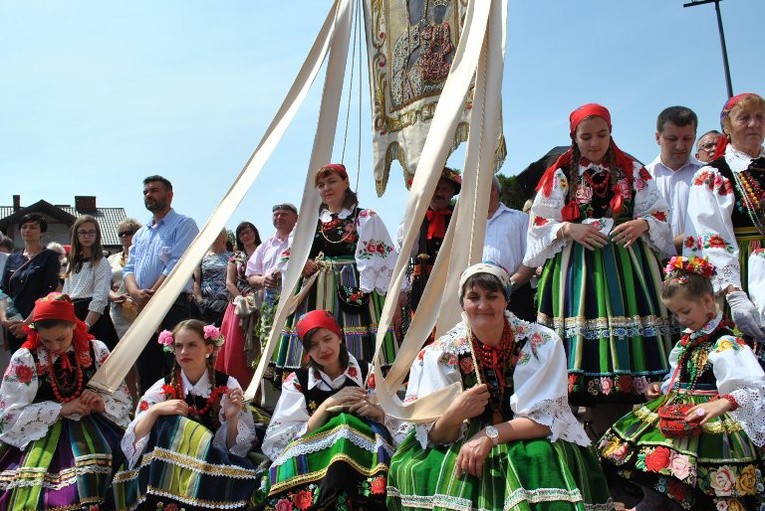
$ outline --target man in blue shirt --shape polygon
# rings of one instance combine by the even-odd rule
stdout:
[[[195,221],[174,211],[171,206],[173,191],[171,182],[162,176],[154,175],[143,180],[143,191],[145,207],[154,214],[149,222],[135,233],[129,252],[129,258],[123,270],[125,286],[131,298],[141,309],[147,304],[161,284],[165,280],[199,231]],[[169,369],[171,361],[153,337],[139,357],[137,363],[141,392],[145,391],[162,376],[165,369]],[[161,323],[160,330],[172,330],[179,321],[199,316],[199,312],[192,300],[192,284],[190,280]]]

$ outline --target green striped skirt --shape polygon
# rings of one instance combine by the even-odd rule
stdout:
[[[330,267],[321,271],[313,286],[302,303],[296,308],[295,313],[288,318],[278,345],[274,353],[274,358],[277,374],[288,373],[300,367],[307,354],[304,350],[295,330],[295,324],[301,315],[312,310],[321,309],[332,311],[344,333],[345,342],[350,353],[359,360],[371,362],[375,351],[375,345],[381,312],[384,304],[385,296],[374,291],[369,294],[369,302],[357,313],[349,312],[341,307],[338,295],[338,286],[358,287],[360,281],[357,266],[353,258],[327,259],[323,261]],[[383,358],[386,366],[393,363],[398,347],[392,326],[384,338]]]
[[[252,462],[213,445],[213,434],[209,429],[197,422],[183,416],[165,416],[159,418],[151,432],[147,447],[140,461],[134,469],[121,471],[114,476],[113,487],[115,508],[119,510],[149,509],[172,510],[244,509],[257,487],[258,475]]]
[[[43,438],[30,442],[24,450],[0,443],[0,509],[5,510],[23,511],[48,509],[53,510],[79,510],[101,505],[107,498],[115,467],[124,459],[119,444],[123,434],[123,430],[99,414],[93,414],[78,420],[62,419],[54,423]]]
[[[637,402],[643,400],[642,394],[651,382],[661,381],[668,370],[668,355],[671,348],[671,329],[667,311],[660,300],[661,274],[659,257],[641,240],[628,249],[612,243],[591,252],[578,243],[571,243],[546,262],[538,287],[538,322],[555,330],[563,341],[567,356],[571,404],[586,405],[608,402]]]
[[[624,478],[646,486],[681,504],[686,509],[691,509],[698,499],[719,504],[718,509],[760,510],[765,503],[765,482],[763,478],[763,449],[754,445],[738,423],[729,413],[713,419],[703,426],[701,434],[695,437],[665,438],[659,429],[657,409],[665,403],[662,397],[644,405],[617,421],[598,443],[598,450],[607,470],[612,470]],[[665,404],[704,403],[716,396],[717,392],[687,393],[681,391],[672,393]]]
[[[447,446],[437,445],[423,449],[412,431],[398,448],[391,462],[388,483],[388,510],[413,510],[417,509],[463,511],[517,511],[612,510],[613,506],[604,477],[594,450],[563,441],[551,442],[546,439],[519,441],[498,445],[492,449],[484,464],[484,472],[481,479],[468,474],[458,480],[455,470],[457,457],[462,444],[480,429],[480,424],[473,420],[464,439]]]
[[[366,421],[347,413],[340,413],[318,429],[290,443],[284,452],[273,463],[269,469],[264,493],[266,497],[264,508],[268,510],[297,509],[301,510],[340,509],[354,509],[359,506],[369,509],[385,509],[385,495],[388,468],[393,451],[393,443],[389,433],[383,425],[370,421]]]

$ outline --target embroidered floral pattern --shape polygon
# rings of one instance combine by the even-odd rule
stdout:
[[[714,233],[714,234],[707,233],[702,236],[702,245],[704,249],[709,249],[714,248],[719,249],[723,249],[730,253],[734,253],[735,247],[718,234]]]
[[[387,244],[382,240],[375,240],[370,240],[359,250],[358,255],[360,259],[367,259],[375,257],[386,257],[393,252],[393,247]]]

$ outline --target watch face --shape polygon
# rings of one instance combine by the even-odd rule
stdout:
[[[486,429],[486,433],[489,438],[493,440],[497,439],[499,434],[497,428],[493,426],[487,426]]]

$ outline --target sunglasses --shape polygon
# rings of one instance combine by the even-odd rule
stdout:
[[[119,237],[128,237],[134,235],[134,231],[123,231],[118,234]]]
[[[278,210],[288,210],[294,213],[297,213],[297,210],[295,206],[291,204],[286,203],[284,204],[278,204],[273,206],[272,211],[272,212],[276,212]]]

